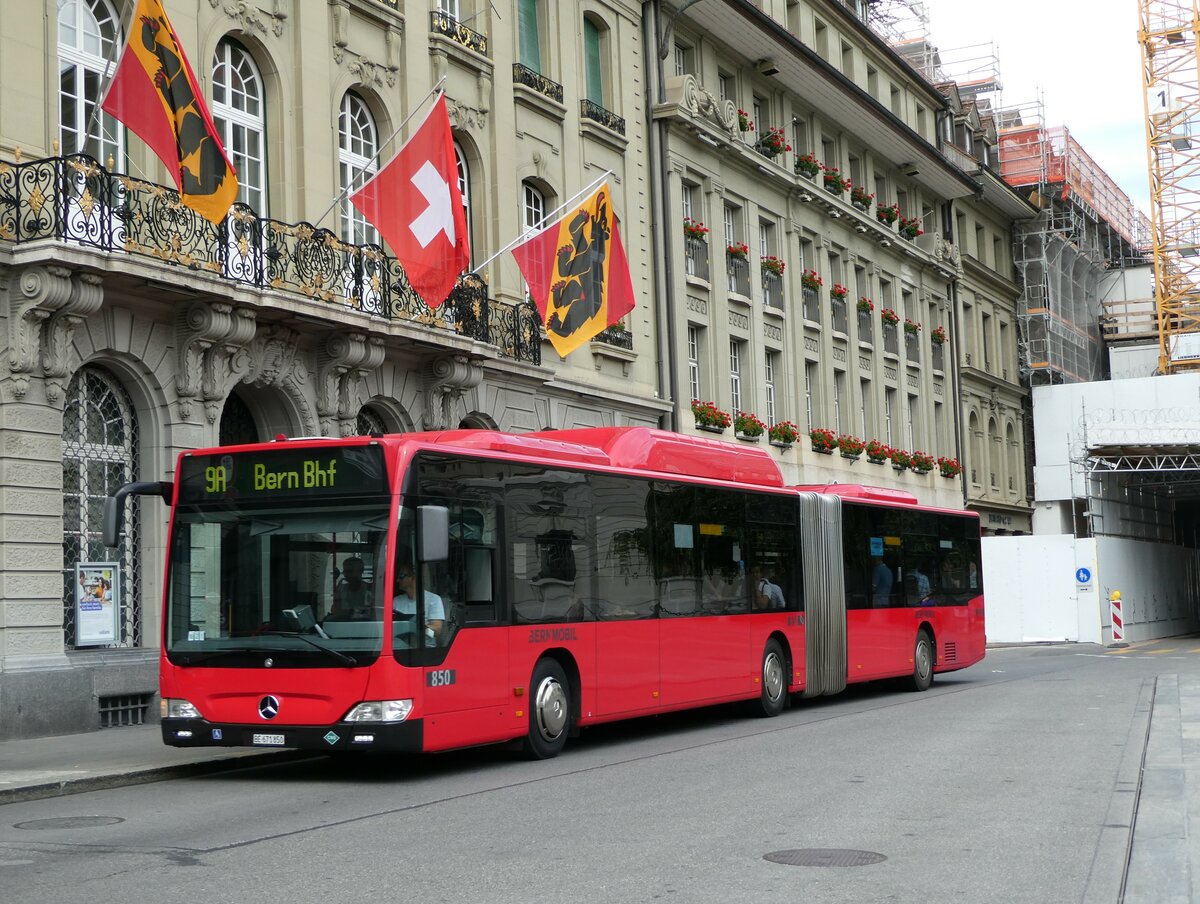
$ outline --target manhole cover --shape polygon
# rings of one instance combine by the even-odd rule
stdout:
[[[32,830],[41,830],[83,828],[113,825],[123,822],[122,818],[102,816],[75,816],[71,817],[65,817],[41,819],[15,824],[14,828]]]
[[[875,852],[845,849],[796,849],[778,851],[766,854],[763,858],[769,861],[786,865],[818,867],[852,867],[874,864],[887,860],[886,856]]]

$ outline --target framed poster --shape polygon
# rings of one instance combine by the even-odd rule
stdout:
[[[78,562],[76,566],[76,620],[76,647],[110,645],[117,643],[119,626],[119,564],[114,562],[94,563]]]

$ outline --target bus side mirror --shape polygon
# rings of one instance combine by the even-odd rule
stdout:
[[[423,562],[445,561],[449,556],[449,509],[444,506],[423,505],[417,507],[418,523],[418,561]]]
[[[105,500],[102,517],[102,542],[107,547],[119,546],[122,529],[125,500],[130,495],[159,495],[169,507],[173,493],[173,483],[166,481],[150,481],[148,482],[135,482],[124,485]]]

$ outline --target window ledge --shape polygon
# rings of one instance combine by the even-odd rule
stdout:
[[[561,122],[565,119],[567,107],[563,104],[530,87],[519,82],[514,82],[513,87],[514,100],[521,104],[554,120]]]
[[[686,275],[686,281],[687,285],[706,290],[711,290],[711,285],[709,281],[697,276],[691,275]]]
[[[613,130],[593,120],[581,118],[580,125],[580,134],[606,144],[623,153],[628,144],[628,138]]]
[[[494,69],[494,64],[492,60],[470,49],[448,37],[435,31],[431,31],[429,35],[429,51],[431,55],[443,54],[454,59],[466,67],[476,72],[492,76]]]
[[[593,359],[595,370],[600,371],[604,359],[612,360],[620,363],[622,368],[622,376],[626,378],[629,374],[629,367],[638,357],[636,351],[622,348],[600,341],[591,341],[589,344]]]

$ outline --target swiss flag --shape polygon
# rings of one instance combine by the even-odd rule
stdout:
[[[434,104],[421,125],[391,161],[349,199],[377,229],[393,250],[414,290],[432,308],[442,304],[469,263],[466,218],[459,186],[451,128],[443,93]]]

